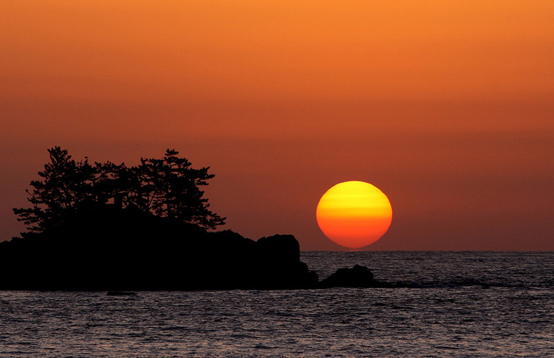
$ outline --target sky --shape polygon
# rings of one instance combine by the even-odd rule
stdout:
[[[344,250],[326,238],[317,226],[315,211],[319,199],[331,186],[346,180],[361,180],[379,187],[389,198],[394,212],[390,229],[379,241],[363,250],[487,250],[550,251],[554,249],[554,6],[553,0],[359,1],[159,0],[155,1],[9,0],[0,3],[0,241],[9,239],[25,229],[12,212],[13,207],[27,207],[25,191],[48,160],[47,148],[62,146],[76,159],[136,165],[141,157],[160,158],[167,148],[176,149],[196,167],[208,166],[215,177],[205,191],[213,211],[228,219],[225,227],[253,239],[276,234],[294,234],[303,250]]]

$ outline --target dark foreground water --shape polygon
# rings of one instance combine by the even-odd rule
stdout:
[[[136,296],[107,296],[105,292],[50,292],[0,291],[0,357],[326,357],[376,357],[380,356],[445,357],[554,356],[554,253],[492,253],[358,252],[346,253],[312,252],[303,254],[302,260],[324,277],[339,268],[359,264],[371,267],[377,279],[391,282],[407,281],[420,288],[252,291],[162,292],[138,292]]]

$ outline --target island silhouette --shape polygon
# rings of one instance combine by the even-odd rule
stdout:
[[[49,148],[50,160],[39,174],[41,180],[32,181],[28,200],[32,207],[13,209],[18,219],[27,225],[28,231],[9,241],[0,243],[0,289],[33,290],[85,290],[117,292],[143,290],[287,289],[345,287],[392,287],[388,283],[375,280],[370,270],[362,266],[341,269],[323,281],[300,260],[300,245],[293,235],[275,235],[254,241],[230,230],[216,231],[217,227],[224,224],[225,219],[210,210],[208,201],[200,190],[214,175],[208,173],[209,167],[194,169],[187,159],[178,157],[178,151],[168,149],[162,159],[141,159],[139,166],[127,167],[124,163],[117,165],[110,162],[89,164],[88,159],[77,162],[63,148]]]

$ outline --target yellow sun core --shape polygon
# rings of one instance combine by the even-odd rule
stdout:
[[[332,241],[342,246],[350,248],[359,248],[370,245],[380,239],[386,232],[390,226],[392,219],[392,209],[389,200],[385,194],[376,187],[368,183],[359,181],[348,181],[336,185],[329,189],[321,198],[317,206],[316,215],[318,224],[323,233]]]

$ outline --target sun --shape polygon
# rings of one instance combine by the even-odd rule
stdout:
[[[350,248],[360,248],[372,244],[381,238],[389,229],[392,219],[392,208],[389,200],[385,194],[376,187],[368,183],[360,181],[350,181],[337,184],[329,189],[320,199],[316,211],[316,216],[318,224],[325,236],[339,245]]]

